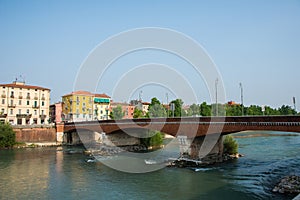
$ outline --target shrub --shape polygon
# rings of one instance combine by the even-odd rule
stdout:
[[[16,142],[15,133],[13,130],[13,129],[9,123],[4,123],[6,124],[0,124],[0,148],[12,147]]]
[[[237,154],[238,152],[238,145],[237,141],[232,137],[233,136],[227,135],[224,140],[223,145],[224,143],[224,153],[231,154]]]

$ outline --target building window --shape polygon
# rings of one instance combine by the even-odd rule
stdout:
[[[13,109],[10,109],[10,114],[13,115]]]
[[[19,105],[23,104],[22,103],[22,100],[19,100]]]
[[[27,108],[26,113],[29,114],[29,109],[28,110]]]
[[[4,108],[2,108],[1,111],[2,115],[4,112]]]
[[[34,110],[34,115],[37,115],[37,110]]]
[[[21,114],[21,109],[17,110],[19,111],[19,114]]]
[[[42,106],[44,106],[44,101],[42,101]]]
[[[5,104],[5,99],[2,99],[2,104]]]
[[[11,91],[11,93],[10,97],[13,98],[14,98],[14,91]]]
[[[11,100],[11,106],[13,106],[13,100]]]
[[[30,105],[30,103],[31,102],[27,101],[27,105]]]
[[[44,110],[41,110],[41,114],[44,115]]]

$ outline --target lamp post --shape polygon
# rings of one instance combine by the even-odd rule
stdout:
[[[167,119],[169,116],[169,106],[168,97],[168,93],[166,93],[166,97],[167,105]]]
[[[243,97],[243,88],[242,83],[239,83],[241,95],[241,101],[242,113],[242,117],[244,114],[244,110]]]
[[[215,116],[218,116],[218,89],[217,91],[218,87],[217,89],[218,83],[218,77],[215,81],[215,88],[216,96],[216,100],[215,113],[216,111]]]

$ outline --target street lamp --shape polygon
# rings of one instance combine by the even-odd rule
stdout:
[[[215,85],[216,99],[216,106],[215,108],[216,114],[214,115],[218,116],[218,92],[217,88],[218,82],[218,77],[215,81]]]
[[[169,106],[168,97],[168,93],[166,93],[166,97],[167,105],[167,119],[169,116]]]
[[[241,94],[241,101],[242,113],[242,117],[244,114],[244,110],[243,97],[243,88],[242,83],[239,83]]]

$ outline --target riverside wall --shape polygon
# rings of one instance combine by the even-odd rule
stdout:
[[[57,133],[56,135],[56,130],[55,126],[14,126],[13,129],[15,131],[16,135],[16,142],[35,143],[56,143]]]

